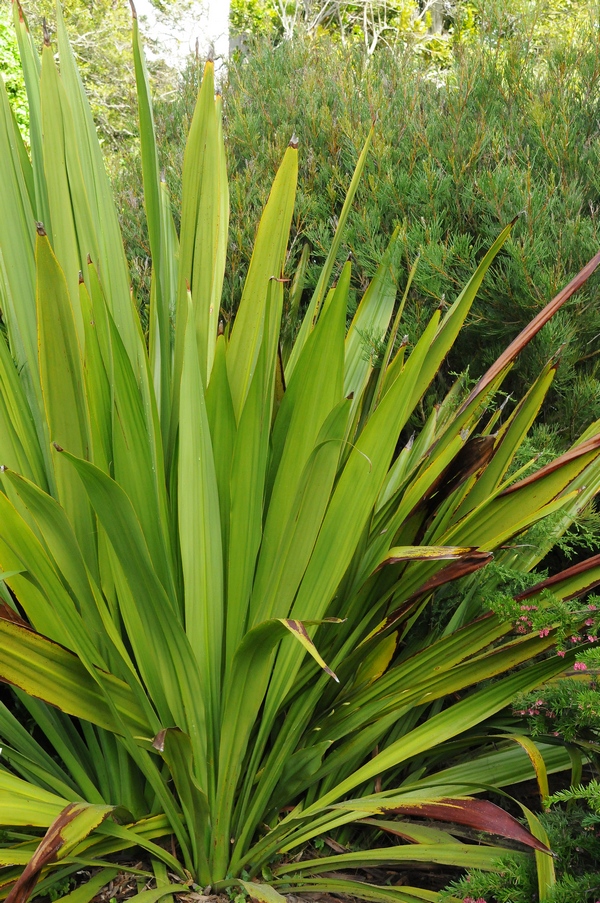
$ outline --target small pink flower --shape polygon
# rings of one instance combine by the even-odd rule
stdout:
[[[587,670],[587,665],[583,662],[575,662],[573,666],[573,670],[583,671]]]
[[[597,606],[595,604],[591,603],[587,606],[590,611],[594,611],[597,610]],[[600,903],[600,901],[597,901],[597,903]]]
[[[585,620],[585,626],[593,626],[594,622],[594,619],[592,618]]]
[[[587,638],[588,642],[592,643],[597,641],[597,636],[592,635],[588,635]]]
[[[548,628],[544,628],[539,631],[539,636],[542,638],[547,637],[549,634],[549,630]]]
[[[571,642],[574,643],[578,642],[578,639],[580,639],[576,636],[571,636]]]
[[[557,655],[561,657],[564,657],[565,655],[565,651],[563,650],[557,650]]]

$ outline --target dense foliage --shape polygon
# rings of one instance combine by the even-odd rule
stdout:
[[[23,134],[27,136],[28,126],[28,112],[26,92],[19,59],[17,43],[12,25],[12,18],[10,14],[10,8],[3,4],[0,8],[0,77],[3,77],[8,97],[17,122]]]
[[[166,181],[161,178],[147,73],[135,19],[134,53],[150,278],[146,336],[133,301],[117,215],[92,116],[58,6],[59,70],[48,34],[40,57],[18,7],[14,19],[31,110],[29,152],[0,87],[0,309],[0,679],[8,685],[0,709],[0,895],[12,903],[59,888],[84,862],[100,869],[76,898],[85,903],[122,867],[157,883],[147,900],[189,890],[237,888],[271,903],[289,891],[343,892],[382,903],[434,903],[439,893],[407,881],[405,869],[422,862],[494,872],[499,855],[534,861],[541,900],[553,892],[557,881],[543,824],[523,805],[527,826],[477,793],[566,767],[570,759],[562,746],[524,736],[503,714],[514,698],[581,664],[578,643],[563,648],[566,634],[586,643],[599,622],[580,599],[600,581],[598,556],[544,580],[534,569],[600,490],[600,419],[588,422],[566,451],[543,462],[527,454],[527,435],[558,372],[551,353],[525,392],[510,400],[502,390],[516,359],[594,275],[600,252],[543,308],[476,382],[460,377],[444,392],[445,360],[460,336],[487,273],[497,272],[518,225],[510,218],[444,303],[429,306],[411,289],[419,269],[406,270],[408,221],[393,230],[372,273],[353,281],[351,260],[340,266],[345,232],[375,138],[370,130],[343,204],[337,205],[328,251],[295,261],[287,251],[297,215],[299,147],[294,137],[285,149],[259,223],[237,310],[222,321],[230,200],[221,112],[212,63],[206,65],[184,152],[180,213],[174,222]],[[121,858],[144,850],[142,870]],[[432,384],[441,403],[427,408]]]
[[[263,40],[232,65],[225,100],[225,131],[231,172],[231,227],[224,304],[230,312],[237,306],[253,240],[255,219],[266,199],[269,178],[290,134],[298,134],[306,151],[300,162],[300,190],[293,221],[288,272],[292,274],[306,242],[310,246],[305,298],[314,287],[340,212],[340,194],[350,175],[372,117],[377,119],[372,151],[340,251],[338,268],[350,251],[355,261],[351,294],[355,299],[371,278],[396,223],[401,226],[402,268],[405,277],[418,253],[421,257],[412,287],[406,332],[415,337],[434,308],[451,302],[502,224],[521,211],[525,213],[501,254],[500,265],[487,277],[464,334],[451,354],[446,375],[470,362],[473,376],[485,369],[507,341],[592,255],[600,242],[596,212],[598,189],[598,117],[600,60],[594,4],[513,4],[508,20],[502,3],[486,3],[475,35],[453,45],[450,63],[400,48],[375,53],[365,71],[363,50],[344,48],[325,36],[272,45]],[[600,330],[600,312],[595,301],[596,281],[535,339],[506,388],[516,391],[519,380],[532,380],[550,353],[563,345],[562,364],[543,413],[547,423],[558,431],[558,445],[568,442],[591,416],[600,415],[600,384],[594,340]],[[184,135],[192,113],[198,72],[191,64],[177,102],[157,108],[162,163],[173,197],[178,198]],[[147,296],[148,250],[133,209],[141,203],[141,182],[134,188],[129,178],[133,166],[129,161],[123,171],[124,229],[141,298]]]
[[[536,872],[532,862],[509,855],[497,861],[497,870],[490,872],[473,871],[449,887],[449,895],[458,897],[467,903],[484,900],[488,903],[528,903],[536,899],[542,899],[548,903],[595,903],[600,891],[600,836],[598,829],[600,822],[600,786],[595,779],[586,784],[557,792],[544,799],[545,809],[539,817],[550,840],[555,859],[556,883],[544,897],[540,897]]]

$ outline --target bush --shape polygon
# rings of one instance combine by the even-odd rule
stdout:
[[[378,122],[364,180],[359,188],[336,267],[352,252],[354,269],[351,298],[359,296],[373,275],[395,225],[400,224],[403,279],[420,253],[419,266],[412,286],[406,330],[411,338],[419,334],[434,308],[451,303],[503,223],[525,211],[494,268],[487,276],[467,327],[450,356],[443,383],[468,361],[475,376],[484,371],[506,343],[556,291],[574,275],[598,247],[598,116],[600,56],[592,4],[570,4],[559,15],[541,3],[516,5],[507,20],[504,5],[487,4],[469,41],[455,41],[449,68],[406,48],[380,49],[366,66],[361,47],[344,47],[325,36],[274,45],[264,38],[252,44],[247,55],[232,62],[225,98],[225,135],[231,174],[231,222],[228,272],[223,303],[227,317],[237,308],[254,236],[254,222],[266,199],[269,181],[289,137],[295,132],[301,140],[300,191],[292,225],[288,272],[294,272],[305,242],[310,246],[305,299],[314,288],[340,212],[340,193],[349,178],[373,118]],[[536,376],[548,356],[562,345],[562,364],[542,414],[548,424],[557,426],[564,447],[579,432],[589,416],[600,416],[600,379],[594,341],[600,330],[600,311],[594,300],[598,281],[594,280],[532,343],[506,386],[508,392]],[[173,197],[179,199],[178,173],[199,75],[193,61],[185,74],[179,99],[156,110],[163,166]],[[141,188],[128,184],[122,195],[125,234],[132,236],[133,257],[139,259],[141,298],[147,298],[148,274],[143,278],[144,243],[135,211],[128,215],[131,191],[139,204]]]
[[[600,489],[600,422],[592,422],[562,456],[514,463],[557,370],[551,358],[515,405],[499,393],[515,359],[600,265],[600,253],[547,305],[474,386],[460,378],[411,437],[426,394],[464,325],[484,276],[509,239],[515,221],[505,225],[452,304],[429,315],[415,309],[402,274],[403,232],[395,230],[355,310],[348,317],[352,263],[335,272],[345,223],[369,151],[366,143],[306,313],[299,312],[300,282],[289,284],[284,269],[297,189],[298,151],[295,140],[286,148],[260,222],[237,313],[226,325],[219,319],[226,261],[229,196],[219,96],[215,100],[213,63],[207,63],[184,154],[181,213],[175,229],[167,187],[160,177],[149,90],[136,21],[134,39],[145,213],[152,261],[147,344],[131,297],[129,273],[96,131],[58,6],[59,71],[48,39],[39,58],[23,20],[15,21],[29,89],[31,157],[26,152],[1,85],[0,89],[0,310],[0,679],[10,686],[9,705],[0,705],[1,885],[12,903],[58,890],[84,863],[101,867],[87,891],[98,889],[141,848],[160,895],[235,888],[268,903],[289,891],[338,892],[378,901],[437,900],[421,886],[387,886],[378,869],[384,864],[398,882],[412,862],[490,869],[515,844],[520,858],[536,854],[539,873],[547,872],[549,851],[537,818],[526,810],[530,831],[497,805],[473,795],[491,782],[497,787],[533,775],[532,763],[509,735],[498,738],[492,722],[510,702],[576,663],[576,651],[554,654],[566,626],[572,635],[588,629],[589,611],[575,602],[600,576],[597,557],[539,584],[533,568]],[[496,558],[491,578],[501,596],[505,570],[520,576],[543,621],[490,612],[486,592],[478,594],[477,575]],[[536,767],[565,768],[565,751],[540,744],[529,748]],[[547,519],[543,542],[515,544]],[[445,602],[435,625],[429,612],[439,592]],[[421,323],[419,338],[402,336],[415,317]]]

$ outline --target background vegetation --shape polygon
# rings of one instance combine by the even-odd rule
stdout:
[[[274,175],[292,132],[300,137],[300,180],[285,275],[293,276],[307,247],[303,304],[312,296],[339,219],[342,201],[366,134],[376,119],[375,137],[334,269],[338,274],[349,253],[354,258],[350,311],[367,288],[395,228],[399,227],[397,282],[403,288],[412,265],[419,258],[402,326],[412,347],[437,307],[447,310],[502,227],[519,212],[523,214],[486,278],[469,318],[429,396],[414,412],[411,427],[425,420],[433,399],[442,397],[456,373],[468,367],[477,378],[510,340],[598,249],[598,93],[600,58],[596,4],[585,2],[514,2],[507,14],[506,3],[456,4],[447,8],[442,33],[436,33],[430,11],[409,0],[388,4],[392,14],[385,20],[359,21],[356,4],[336,4],[300,7],[258,1],[233,4],[232,19],[240,31],[252,31],[233,60],[224,92],[225,130],[231,185],[231,221],[222,316],[231,319],[239,304],[258,220]],[[91,100],[114,186],[143,323],[147,330],[151,272],[149,243],[145,223],[127,9],[120,6],[67,4],[67,21]],[[514,470],[541,453],[537,466],[548,462],[600,413],[598,280],[596,276],[535,338],[502,388],[519,398],[560,345],[562,362],[542,409],[542,422],[515,455]],[[598,792],[593,788],[571,799],[557,798],[542,822],[560,858],[553,900],[585,901],[599,878],[592,870],[597,856]],[[169,185],[178,228],[183,150],[198,90],[201,61],[190,59],[175,98],[168,96],[170,73],[156,66],[152,76],[160,92],[156,112],[161,168]],[[598,745],[597,685],[561,685],[544,695],[544,709],[536,711],[538,696],[524,702],[528,733],[543,740],[555,730],[567,743]],[[474,874],[453,892],[520,903],[535,894],[536,870],[508,857],[500,877]],[[27,109],[4,7],[0,24],[0,62],[17,122],[26,131]],[[383,337],[362,330],[362,355],[377,370],[384,350]],[[467,582],[437,593],[438,616],[469,594]],[[597,545],[597,524],[588,515],[578,532],[588,546]],[[28,11],[38,41],[46,0],[36,0]],[[525,543],[545,542],[556,526],[546,521]],[[435,606],[424,627],[437,629]],[[566,545],[573,551],[572,531]]]
[[[337,266],[351,253],[355,261],[353,292],[364,290],[396,224],[401,225],[404,265],[401,283],[419,253],[420,261],[411,292],[410,335],[417,335],[435,306],[451,303],[468,274],[504,224],[520,212],[524,213],[498,263],[486,279],[468,328],[449,361],[448,371],[461,371],[467,362],[476,377],[541,306],[577,272],[598,246],[598,116],[600,61],[594,3],[553,3],[513,4],[507,16],[504,3],[489,2],[473,21],[471,6],[457,9],[453,27],[446,33],[443,53],[435,53],[416,33],[402,32],[392,47],[382,43],[367,62],[361,40],[343,45],[336,32],[298,33],[292,42],[261,36],[232,61],[225,96],[225,131],[232,181],[228,279],[225,286],[224,313],[227,317],[238,305],[256,220],[277,162],[292,132],[300,136],[300,190],[294,218],[288,272],[293,274],[305,242],[310,247],[305,296],[313,289],[340,212],[341,199],[372,119],[378,120],[366,176],[358,192]],[[588,416],[600,415],[600,385],[595,338],[600,332],[600,311],[595,301],[598,281],[594,281],[532,344],[508,388],[535,375],[558,346],[563,346],[561,369],[544,410],[544,421],[560,445],[571,440]],[[174,199],[178,199],[183,144],[197,90],[198,64],[191,60],[175,101],[158,105],[157,120],[162,166]],[[133,186],[117,177],[124,229],[141,302],[148,296],[147,244],[136,213],[141,203],[141,179]],[[128,177],[137,162],[125,153],[120,171]]]
[[[294,219],[288,271],[293,273],[305,242],[310,248],[305,297],[313,290],[359,150],[374,117],[378,123],[365,179],[358,193],[337,266],[352,252],[355,261],[352,294],[364,290],[396,224],[401,225],[405,276],[417,256],[421,257],[411,293],[411,335],[417,335],[435,305],[450,303],[473,266],[504,224],[519,212],[524,214],[500,260],[486,280],[468,328],[449,361],[448,372],[461,371],[468,360],[473,377],[481,373],[513,334],[583,265],[598,245],[598,115],[600,63],[596,3],[578,0],[540,0],[507,4],[491,0],[477,9],[470,3],[451,4],[442,35],[430,34],[430,11],[409,0],[392,4],[374,52],[366,54],[364,27],[339,27],[357,15],[353,4],[307,4],[312,16],[302,19],[294,6],[294,41],[283,40],[285,17],[277,0],[240,0],[232,6],[232,26],[256,32],[245,37],[245,52],[234,55],[225,92],[225,132],[232,180],[228,278],[225,285],[224,314],[228,317],[238,304],[254,236],[253,227],[279,159],[292,132],[300,137],[300,192]],[[142,188],[129,43],[130,13],[123,5],[75,3],[67,4],[67,20],[99,127],[116,190],[138,301],[144,309],[149,297],[149,257],[146,227],[141,216]],[[561,447],[573,438],[588,416],[600,415],[600,381],[594,339],[600,332],[600,313],[594,301],[595,281],[531,345],[507,389],[536,374],[557,346],[564,345],[560,371],[544,410],[547,440]],[[160,87],[156,114],[161,164],[178,210],[183,149],[197,91],[200,61],[191,59],[174,94],[164,68],[154,73]],[[23,94],[6,50],[3,57],[18,115],[23,116]],[[50,0],[37,0],[28,6],[36,34]],[[2,48],[12,40],[0,23]]]

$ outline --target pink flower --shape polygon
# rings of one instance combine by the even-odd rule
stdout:
[[[594,619],[592,618],[585,620],[585,626],[593,626],[594,622]]]
[[[587,665],[583,662],[575,662],[573,666],[573,670],[583,671],[587,670]]]
[[[596,642],[597,638],[596,636],[592,635],[588,635],[587,638],[588,642],[592,643],[595,642]]]
[[[563,650],[557,650],[557,655],[561,657],[564,657],[565,655],[565,651]]]
[[[587,608],[591,611],[593,611],[597,610],[597,606],[594,604],[590,603]],[[600,903],[600,901],[597,901],[597,903]]]
[[[549,630],[548,628],[544,628],[539,631],[539,636],[543,638],[548,636],[549,634]]]

